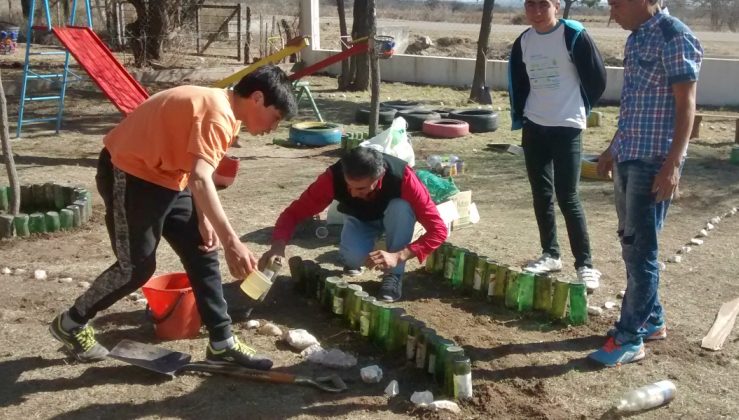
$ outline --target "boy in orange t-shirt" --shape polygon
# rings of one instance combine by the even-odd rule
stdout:
[[[143,103],[105,136],[96,177],[97,186],[106,208],[105,220],[117,261],[98,277],[87,291],[77,298],[73,306],[55,318],[49,327],[52,336],[63,343],[72,355],[82,362],[102,360],[109,352],[95,340],[93,330],[87,323],[98,313],[139,288],[153,275],[156,267],[156,250],[161,238],[166,239],[180,258],[190,280],[200,315],[209,332],[210,340],[206,353],[206,361],[214,363],[232,363],[264,370],[271,369],[272,361],[240,342],[231,330],[231,322],[223,295],[217,248],[222,244],[230,273],[236,278],[243,278],[257,267],[256,259],[231,226],[219,200],[212,178],[214,171],[237,135],[242,122],[250,134],[261,134],[274,130],[280,121],[294,114],[297,108],[290,82],[284,72],[275,65],[263,66],[243,78],[232,90],[190,86],[182,86],[159,92]]]

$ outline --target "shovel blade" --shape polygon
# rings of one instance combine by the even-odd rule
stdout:
[[[109,352],[108,356],[115,359],[155,372],[167,375],[174,377],[175,373],[189,363],[192,357],[188,354],[164,349],[153,345],[137,342],[130,340],[122,340]]]

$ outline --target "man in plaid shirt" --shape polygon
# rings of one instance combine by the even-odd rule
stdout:
[[[624,65],[624,82],[622,91],[618,128],[610,145],[599,157],[598,172],[603,175],[613,173],[618,229],[627,275],[627,287],[619,320],[611,330],[606,344],[588,357],[604,366],[616,366],[645,358],[644,341],[666,339],[666,329],[663,309],[659,301],[658,234],[662,227],[670,201],[678,186],[695,112],[696,87],[703,51],[698,40],[686,25],[661,10],[658,0],[609,0],[612,18],[631,33],[626,41]]]

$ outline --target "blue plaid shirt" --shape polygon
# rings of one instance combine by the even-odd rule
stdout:
[[[697,81],[703,53],[700,43],[687,26],[675,18],[660,12],[648,20],[636,31],[631,33],[626,41],[624,65],[624,81],[622,91],[618,128],[612,148],[612,152],[616,162],[655,157],[666,156],[671,146],[674,133],[676,104],[672,93],[672,84],[689,81]]]

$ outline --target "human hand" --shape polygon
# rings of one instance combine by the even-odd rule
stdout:
[[[248,274],[257,269],[257,260],[253,253],[249,250],[245,244],[241,242],[238,238],[234,236],[224,243],[224,253],[230,274],[235,278],[240,279],[244,279]]]
[[[399,253],[388,252],[381,250],[371,251],[365,263],[370,269],[376,268],[382,270],[388,270],[396,267],[400,261],[400,257]]]
[[[600,154],[598,159],[597,170],[598,175],[602,177],[612,178],[613,162],[613,157],[611,153],[610,147]]]
[[[216,233],[211,224],[206,217],[204,217],[199,220],[198,227],[201,237],[202,243],[198,248],[205,253],[213,251],[219,248],[220,242]]]
[[[285,259],[285,245],[273,244],[271,248],[260,257],[258,264],[258,269],[263,270],[269,263],[273,258],[278,257]]]
[[[660,170],[655,177],[652,188],[652,191],[655,195],[655,201],[659,202],[670,199],[676,194],[680,178],[680,161],[676,162],[672,160],[666,159]]]

